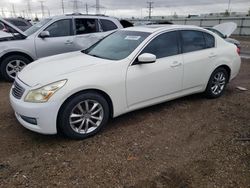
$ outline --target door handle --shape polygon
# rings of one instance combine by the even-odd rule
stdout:
[[[182,65],[182,63],[177,61],[174,61],[171,65],[172,68],[178,67]]]
[[[69,45],[73,44],[73,41],[68,40],[64,43],[67,45]]]
[[[211,54],[210,53],[209,58],[213,58],[217,56],[216,54]]]

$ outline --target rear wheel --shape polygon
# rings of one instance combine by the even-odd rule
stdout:
[[[205,93],[206,97],[211,98],[217,98],[219,97],[224,93],[226,85],[227,85],[229,77],[228,72],[222,67],[218,68],[212,73],[212,74],[207,85]]]
[[[73,97],[73,98],[67,101],[62,107],[59,113],[58,118],[58,129],[64,134],[68,137],[75,139],[83,139],[96,134],[98,132],[105,126],[109,118],[109,112],[110,112],[108,104],[104,97],[94,92],[89,93],[82,93]]]
[[[2,62],[0,68],[1,70],[1,74],[4,79],[4,80],[12,82],[15,78],[18,72],[20,72],[25,66],[31,62],[29,59],[23,56],[19,55],[12,55],[10,56],[5,58]]]

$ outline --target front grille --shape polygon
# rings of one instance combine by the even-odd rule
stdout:
[[[12,90],[12,94],[15,98],[20,99],[21,99],[21,98],[25,91],[25,89],[16,82],[14,82]]]

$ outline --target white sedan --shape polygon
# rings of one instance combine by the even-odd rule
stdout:
[[[152,26],[136,27],[119,30],[108,36],[87,50],[59,55],[41,59],[25,67],[17,76],[10,93],[10,100],[17,119],[23,126],[33,131],[45,134],[55,134],[62,131],[66,136],[76,139],[82,139],[94,135],[106,125],[109,119],[131,111],[195,93],[204,93],[209,98],[216,98],[222,95],[228,82],[236,76],[240,69],[241,62],[237,47],[209,31],[195,26],[161,25],[150,25]]]

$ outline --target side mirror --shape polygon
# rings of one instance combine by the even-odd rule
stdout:
[[[156,56],[153,54],[148,53],[145,53],[141,54],[138,58],[138,64],[142,64],[153,63],[156,61]]]
[[[50,37],[50,35],[49,31],[42,31],[39,36],[41,38],[45,38]]]

